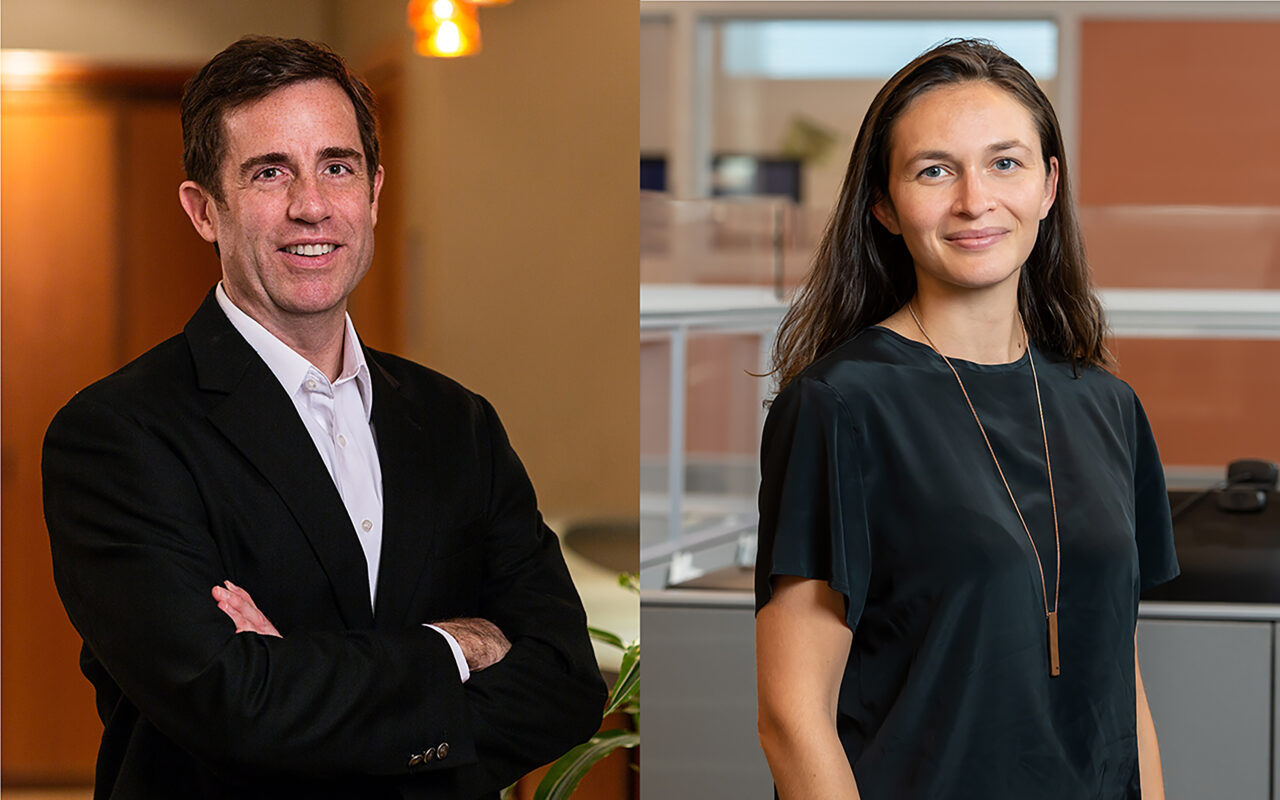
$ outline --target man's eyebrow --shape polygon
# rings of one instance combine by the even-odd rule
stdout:
[[[274,164],[284,164],[288,166],[293,166],[293,161],[287,154],[280,152],[271,152],[252,156],[244,160],[240,165],[240,173],[243,174],[250,172],[258,167]]]
[[[322,148],[319,154],[320,160],[337,159],[345,159],[363,162],[363,154],[359,151],[348,147],[334,146]]]

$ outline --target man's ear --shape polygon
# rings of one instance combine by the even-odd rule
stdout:
[[[179,188],[179,199],[181,204],[199,235],[207,241],[216,244],[217,240],[218,219],[216,202],[203,187],[192,181],[183,181]]]
[[[883,197],[872,206],[872,212],[875,217],[889,232],[895,235],[901,235],[901,229],[891,199],[886,196]]]
[[[378,200],[384,177],[384,167],[380,164],[375,174],[371,192],[372,204],[371,210],[372,222],[376,227],[378,207]]]

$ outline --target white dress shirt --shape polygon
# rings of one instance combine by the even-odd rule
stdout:
[[[220,282],[215,289],[215,298],[233,326],[264,361],[290,397],[344,503],[366,560],[371,608],[375,606],[382,537],[382,478],[371,421],[373,391],[369,370],[350,317],[346,316],[342,363],[338,378],[331,382],[325,374],[230,301]],[[470,678],[466,660],[455,638],[442,629],[428,625],[445,637],[455,657],[463,682]]]

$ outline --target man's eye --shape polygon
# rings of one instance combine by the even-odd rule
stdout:
[[[257,175],[257,179],[268,180],[273,180],[281,175],[281,170],[276,167],[269,167],[260,171]]]
[[[338,164],[337,163],[328,165],[325,169],[325,173],[331,175],[338,175],[352,173],[353,171],[347,166],[343,164]]]

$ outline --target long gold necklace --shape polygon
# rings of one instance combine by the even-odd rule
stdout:
[[[959,375],[953,364],[938,348],[923,327],[910,301],[906,307],[931,348],[942,358],[954,375],[981,433],[1033,551],[1039,572],[1047,627],[1050,676],[1060,675],[1057,618],[1061,577],[1061,551],[1054,485],[1038,377],[1025,328],[1019,319],[1027,349],[1028,359],[1031,366],[1044,444],[1045,460],[1050,493],[1056,556],[1054,606],[1049,605],[1042,561],[1023,515],[998,460],[986,431]]]

